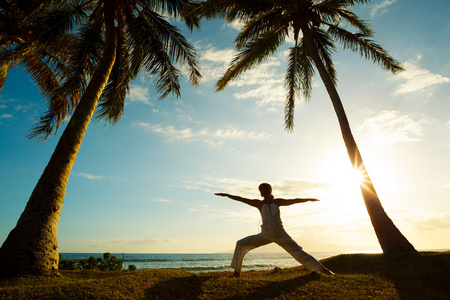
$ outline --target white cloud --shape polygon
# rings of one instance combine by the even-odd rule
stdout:
[[[149,88],[136,85],[134,85],[130,88],[129,99],[132,101],[137,101],[142,102],[147,104],[151,104],[149,101]]]
[[[380,14],[381,15],[387,12],[388,12],[388,7],[396,2],[396,0],[385,0],[380,3],[373,5],[371,15],[372,17],[376,15],[376,14]]]
[[[230,23],[227,23],[227,26],[239,31],[241,31],[245,24],[242,20],[238,19],[237,19]]]
[[[200,51],[200,60],[202,67],[202,82],[206,82],[217,81],[223,74],[236,53],[236,51],[232,49],[219,50],[211,46],[207,46],[207,50]]]
[[[22,105],[18,104],[20,105],[16,105],[15,108],[16,111],[28,112],[30,110],[34,107],[34,104]]]
[[[158,133],[166,137],[170,141],[179,140],[188,142],[201,141],[213,145],[221,144],[220,141],[225,140],[255,140],[253,141],[262,140],[271,136],[264,133],[258,133],[254,131],[248,131],[240,130],[230,126],[224,129],[218,129],[204,128],[196,130],[192,128],[188,128],[178,129],[171,125],[164,127],[158,124],[154,125],[143,122],[135,122],[133,126],[147,129],[155,133]]]
[[[153,199],[152,201],[156,202],[167,203],[171,203],[172,201],[171,200],[163,199],[159,198],[161,199]]]
[[[8,107],[6,105],[0,104],[0,109],[5,109]]]
[[[425,120],[416,121],[412,119],[407,115],[400,115],[398,111],[392,110],[390,111],[384,111],[377,116],[365,120],[361,128],[370,139],[373,142],[379,144],[394,144],[404,142],[411,142],[420,141],[423,135],[422,124],[426,122]]]
[[[268,106],[272,108],[285,101],[285,93],[283,81],[284,79],[284,75],[279,73],[276,69],[282,63],[276,58],[272,58],[267,61],[258,65],[244,73],[233,82],[228,85],[233,86],[242,87],[243,92],[238,92],[233,95],[237,99],[249,99],[256,98],[257,105],[261,107]]]
[[[431,232],[444,229],[445,230],[450,229],[450,213],[444,211],[416,210],[404,210],[400,211],[393,211],[390,213],[393,219],[397,220],[396,222],[400,223],[404,223],[408,224],[417,231],[427,232]]]
[[[92,180],[100,180],[108,178],[108,176],[100,175],[96,175],[80,172],[81,173],[76,173],[75,175],[86,178]]]
[[[0,114],[0,119],[6,119],[14,117],[13,116],[9,114],[2,114],[1,116]]]
[[[243,73],[233,81],[229,82],[228,86],[233,87],[240,87],[239,92],[234,93],[234,97],[239,100],[246,99],[256,99],[258,106],[265,107],[269,110],[273,110],[278,107],[285,101],[284,78],[284,73],[278,72],[277,68],[281,66],[281,60],[286,60],[286,53],[282,52],[279,57],[271,58],[262,63]],[[232,49],[227,49],[219,50],[207,44],[206,50],[200,51],[203,77],[202,81],[205,82],[217,81],[222,76],[229,66],[230,63],[234,58],[237,52]],[[196,47],[202,48],[200,45]]]
[[[418,61],[413,60],[409,60],[403,64],[406,70],[397,75],[394,79],[399,80],[405,80],[406,82],[402,84],[394,91],[394,95],[404,94],[417,92],[418,93],[425,93],[429,96],[433,95],[432,94],[432,88],[436,85],[441,84],[450,83],[450,78],[445,77],[439,74],[434,74],[427,70],[423,69],[418,66]],[[420,60],[422,56],[418,56],[418,60]]]

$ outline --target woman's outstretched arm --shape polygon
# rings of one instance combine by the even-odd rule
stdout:
[[[236,201],[242,202],[251,206],[258,208],[260,208],[262,202],[260,200],[256,200],[244,198],[239,196],[232,195],[225,193],[215,193],[216,196],[228,197],[229,198]]]
[[[319,201],[321,201],[315,198],[302,198],[288,199],[284,199],[278,198],[273,201],[276,202],[278,206],[286,206],[298,203],[302,203],[310,201],[312,202]]]

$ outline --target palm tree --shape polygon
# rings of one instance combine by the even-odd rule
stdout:
[[[74,101],[65,103],[67,113],[72,115],[63,133],[16,226],[10,233],[0,249],[0,274],[5,275],[21,275],[25,274],[48,275],[58,274],[58,255],[57,228],[69,176],[88,125],[98,106],[97,118],[115,124],[123,113],[125,99],[131,82],[143,68],[151,76],[157,76],[155,84],[162,100],[170,94],[180,96],[180,73],[173,63],[185,64],[189,72],[189,80],[194,84],[198,83],[200,76],[196,53],[193,48],[180,33],[178,29],[168,22],[162,13],[184,20],[192,30],[196,20],[184,18],[181,11],[186,1],[170,0],[151,1],[147,0],[95,0],[71,1],[80,7],[79,14],[86,13],[87,21],[77,27],[77,34],[71,43],[71,52],[68,56],[66,75],[60,83],[60,92]],[[33,137],[47,138],[57,127],[61,114],[51,106],[32,133]],[[78,102],[78,94],[82,95]]]
[[[370,39],[373,33],[368,24],[349,10],[356,3],[368,3],[368,0],[231,0],[207,0],[189,7],[192,14],[205,18],[224,17],[229,22],[239,19],[246,24],[235,40],[238,52],[228,68],[216,85],[218,91],[223,90],[228,83],[253,66],[268,58],[285,42],[288,35],[293,34],[294,46],[289,49],[288,67],[285,79],[286,92],[285,121],[286,130],[293,131],[295,97],[300,91],[308,101],[312,90],[311,81],[314,75],[314,65],[318,72],[330,97],[337,116],[350,161],[354,168],[363,174],[364,179],[360,186],[363,198],[378,240],[384,253],[403,252],[415,252],[416,250],[402,234],[385,212],[366,169],[350,128],[348,120],[336,87],[336,73],[331,57],[336,42],[341,43],[345,49],[349,49],[380,65],[384,69],[394,73],[404,70],[385,50]],[[354,33],[347,30],[341,25],[345,22],[359,31]]]

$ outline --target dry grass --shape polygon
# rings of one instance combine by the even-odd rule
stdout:
[[[133,272],[69,271],[63,271],[61,277],[46,278],[42,277],[24,277],[0,281],[0,299],[450,299],[450,252],[423,252],[418,254],[392,256],[359,254],[337,256],[321,261],[329,268],[337,273],[333,276],[326,276],[308,273],[303,267],[299,267],[277,270],[244,272],[240,279],[230,278],[231,272],[201,273],[196,274],[180,271],[170,271],[161,269]]]

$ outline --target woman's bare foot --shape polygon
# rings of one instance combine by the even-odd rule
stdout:
[[[240,276],[240,272],[234,271],[233,275],[231,275],[235,278],[239,278]]]

